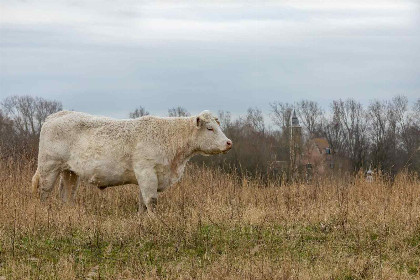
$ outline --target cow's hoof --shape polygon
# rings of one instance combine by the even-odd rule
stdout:
[[[147,212],[147,208],[146,205],[142,204],[143,205],[139,205],[138,210],[138,214],[143,214]]]
[[[49,197],[49,192],[42,190],[41,190],[39,194],[40,201],[44,203]]]
[[[149,212],[155,212],[156,207],[157,203],[157,198],[150,198],[150,199],[146,206],[147,206],[148,213]]]
[[[149,211],[147,211],[147,216],[152,219],[156,219],[157,217],[156,213],[152,211],[147,210]]]

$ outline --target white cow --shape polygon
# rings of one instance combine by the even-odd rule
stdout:
[[[78,112],[62,111],[48,117],[41,130],[39,148],[38,167],[32,181],[33,192],[40,191],[41,200],[47,199],[60,173],[60,194],[65,201],[72,201],[79,178],[102,189],[112,186],[127,184],[138,184],[140,189],[139,211],[153,212],[157,201],[157,194],[175,183],[181,178],[187,161],[196,154],[210,155],[226,152],[232,148],[232,141],[226,137],[220,128],[218,120],[208,111],[204,111],[197,116],[173,118],[165,118],[149,116],[128,120],[118,120],[105,117],[100,117]]]

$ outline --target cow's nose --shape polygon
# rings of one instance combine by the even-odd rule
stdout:
[[[230,140],[227,141],[227,146],[230,147],[232,146],[232,141]]]

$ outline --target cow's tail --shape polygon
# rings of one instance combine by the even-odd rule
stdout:
[[[32,179],[32,191],[33,195],[37,195],[38,193],[39,185],[39,181],[40,177],[38,169],[37,169]]]

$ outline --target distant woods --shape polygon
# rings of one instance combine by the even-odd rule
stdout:
[[[48,100],[39,97],[25,96],[12,96],[4,99],[0,104],[0,157],[9,157],[18,154],[24,154],[28,156],[36,155],[37,151],[39,134],[43,123],[49,115],[63,109],[61,102]]]
[[[184,108],[179,106],[177,107],[176,107],[168,109],[168,116],[171,117],[186,117],[190,116],[190,113]]]
[[[270,102],[270,113],[265,116],[259,108],[251,107],[246,113],[235,118],[227,111],[219,111],[218,116],[223,131],[234,143],[232,151],[227,154],[209,158],[205,157],[194,158],[194,162],[203,162],[211,166],[233,169],[245,174],[263,175],[272,171],[273,163],[287,163],[291,157],[291,136],[293,121],[298,123],[302,131],[302,148],[298,153],[303,153],[309,146],[312,139],[325,139],[336,163],[333,170],[339,168],[343,171],[355,172],[361,169],[378,169],[393,174],[404,168],[420,172],[420,98],[414,104],[410,104],[405,96],[397,96],[389,100],[375,100],[365,105],[353,99],[331,101],[326,111],[318,102],[303,100],[293,104],[281,102]],[[40,129],[47,116],[62,109],[62,102],[27,96],[11,96],[3,100],[0,104],[0,157],[8,157],[24,154],[30,156],[36,155]],[[184,108],[179,106],[168,109],[168,117],[183,117],[192,115]],[[139,106],[129,113],[129,118],[136,118],[151,114],[143,107]],[[270,123],[265,119],[267,115],[270,119]]]
[[[168,116],[171,117],[186,117],[190,116],[190,114],[185,108],[178,106],[179,107],[175,107],[168,109]],[[129,113],[129,118],[131,118],[133,119],[148,115],[150,114],[144,107],[140,106],[139,106],[134,111]]]
[[[327,110],[323,109],[318,102],[307,100],[302,100],[294,104],[279,102],[270,103],[270,125],[267,125],[263,112],[257,108],[250,107],[245,114],[233,119],[231,113],[227,111],[219,111],[218,115],[223,131],[234,143],[233,150],[229,154],[208,158],[194,158],[195,162],[204,162],[209,165],[235,169],[242,173],[254,175],[258,174],[263,175],[272,171],[272,162],[290,162],[291,131],[293,114],[296,114],[298,125],[302,127],[302,148],[299,152],[303,154],[312,139],[324,139],[328,144],[329,153],[333,154],[335,166],[331,166],[330,173],[335,171],[356,172],[362,169],[377,169],[390,174],[395,174],[404,167],[420,172],[420,99],[410,105],[407,98],[403,96],[397,96],[389,100],[374,100],[365,106],[361,103],[353,99],[339,99],[331,102]],[[186,116],[190,115],[186,109],[181,107],[168,109],[168,116],[173,117]],[[301,165],[306,164],[302,160]]]

